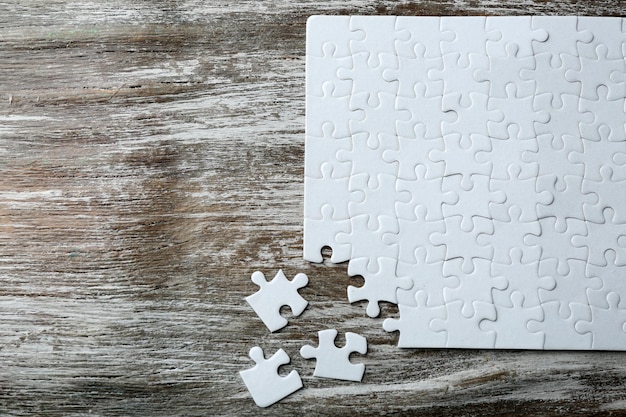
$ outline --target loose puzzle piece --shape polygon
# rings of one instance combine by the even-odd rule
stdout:
[[[349,261],[349,274],[363,275],[365,286],[347,290],[350,301],[367,300],[367,315],[377,316],[381,300],[398,304],[399,318],[384,321],[385,331],[400,331],[400,347],[568,349],[626,349],[621,337],[626,296],[626,76],[626,18],[534,16],[530,17],[374,17],[314,16],[307,25],[307,44],[304,254],[306,259],[321,263],[320,250],[326,245],[333,250],[331,262]]]
[[[308,302],[299,295],[298,290],[308,284],[308,279],[306,275],[302,273],[297,274],[292,281],[289,281],[280,269],[272,281],[268,282],[263,273],[257,271],[253,273],[251,278],[254,283],[260,287],[259,291],[247,297],[246,300],[270,331],[273,332],[287,326],[288,320],[281,316],[280,312],[281,306],[289,306],[293,316],[299,316],[306,309]]]
[[[301,356],[307,359],[316,358],[316,364],[314,376],[324,378],[328,378],[352,381],[361,381],[365,370],[365,365],[362,363],[354,364],[350,362],[350,355],[355,352],[362,354],[367,354],[367,342],[364,336],[349,332],[345,334],[346,343],[342,348],[338,348],[335,344],[335,339],[337,335],[337,330],[333,329],[318,331],[318,337],[319,343],[317,348],[307,345],[303,346],[300,351]]]
[[[252,347],[248,356],[257,364],[254,367],[240,372],[240,375],[253,398],[256,404],[261,407],[267,407],[295,392],[304,386],[297,371],[293,370],[285,377],[278,375],[278,367],[290,363],[290,358],[284,350],[280,349],[269,359],[265,359],[263,351],[260,347]]]

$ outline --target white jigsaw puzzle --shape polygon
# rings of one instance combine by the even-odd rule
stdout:
[[[246,300],[269,330],[273,332],[285,327],[288,323],[287,319],[281,316],[280,311],[281,307],[286,306],[290,307],[293,316],[299,316],[306,308],[308,303],[297,291],[308,284],[308,277],[302,273],[297,274],[291,282],[285,276],[282,270],[280,269],[272,281],[268,282],[262,272],[256,271],[252,274],[251,278],[254,283],[260,287],[259,291],[247,297]]]
[[[307,23],[304,259],[320,263],[322,247],[332,248],[331,262],[349,261],[349,274],[364,276],[363,288],[349,287],[349,301],[366,300],[368,316],[379,315],[379,301],[399,304],[399,318],[384,320],[386,331],[400,331],[400,347],[626,350],[626,28],[626,18],[567,17],[358,17],[312,16]],[[319,345],[333,346],[334,333],[325,333]]]
[[[314,376],[324,378],[328,378],[352,381],[361,381],[365,370],[365,365],[362,363],[355,364],[350,362],[350,355],[356,352],[362,354],[367,354],[367,342],[365,337],[351,332],[345,334],[346,343],[343,347],[339,348],[335,345],[335,340],[338,332],[334,329],[328,329],[318,332],[319,345],[315,348],[309,345],[303,346],[300,351],[301,356],[307,359],[316,358],[316,363]]]

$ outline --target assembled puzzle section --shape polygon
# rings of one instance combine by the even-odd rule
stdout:
[[[399,303],[399,318],[384,321],[386,331],[400,331],[400,347],[425,347],[626,350],[626,20],[621,18],[567,17],[413,17],[312,16],[307,22],[304,259],[321,263],[321,248],[332,248],[331,262],[349,261],[348,272],[364,277],[364,287],[349,289],[350,301],[367,300],[369,316],[379,315],[379,301]]]

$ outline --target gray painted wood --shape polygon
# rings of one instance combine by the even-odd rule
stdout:
[[[54,0],[1,2],[0,16],[0,414],[11,416],[141,416],[413,414],[427,415],[626,415],[626,356],[622,353],[446,350],[403,350],[396,348],[397,335],[383,332],[381,320],[398,315],[393,306],[384,306],[381,318],[366,318],[363,304],[348,305],[345,288],[359,282],[348,277],[345,265],[312,265],[302,260],[304,80],[304,30],[308,14],[577,14],[610,15],[624,13],[624,2],[474,1],[407,3],[348,1],[294,3],[281,0],[229,2],[175,1],[99,2]],[[311,302],[307,311],[282,331],[270,335],[242,299],[257,290],[249,276],[257,268],[272,276],[281,267],[290,278],[299,271],[308,274],[311,284],[301,292]],[[316,331],[327,327],[364,334],[369,342],[365,380],[360,384],[312,378],[313,364],[297,354],[303,344],[316,344]],[[255,407],[237,372],[252,365],[247,351],[257,343],[271,353],[282,346],[292,357],[292,364],[281,368],[281,374],[298,368],[307,388],[264,411]]]

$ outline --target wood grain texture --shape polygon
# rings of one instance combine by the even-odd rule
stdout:
[[[13,416],[379,415],[383,414],[456,415],[626,415],[626,355],[622,353],[397,349],[397,335],[383,332],[381,320],[398,315],[393,306],[384,306],[381,318],[367,318],[363,304],[348,304],[345,287],[358,281],[348,278],[346,265],[312,264],[302,261],[302,214],[304,150],[304,28],[310,14],[563,14],[622,15],[625,2],[473,1],[403,3],[358,1],[288,2],[119,1],[16,1],[0,2],[0,415]],[[297,354],[303,344],[316,344],[316,331],[329,327],[361,333],[370,341],[365,380],[360,384],[312,378],[313,364]],[[255,269],[272,276],[279,267],[290,277],[304,271],[311,282],[301,293],[311,302],[306,312],[281,331],[270,335],[242,298],[258,289],[249,279]],[[292,364],[281,368],[283,374],[294,368],[300,371],[306,388],[264,411],[254,405],[237,372],[252,365],[247,353],[256,344],[271,352],[282,346],[292,358]]]

